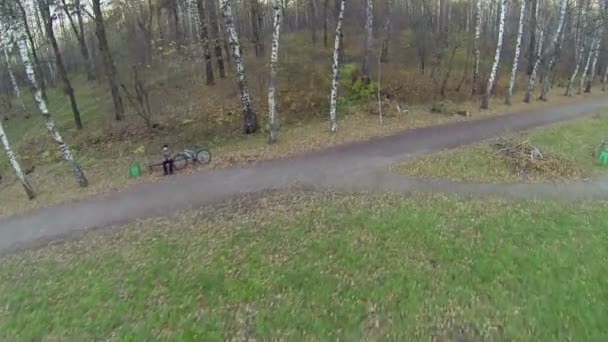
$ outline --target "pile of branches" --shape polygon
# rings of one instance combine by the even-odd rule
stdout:
[[[518,142],[501,138],[491,144],[496,150],[495,155],[500,155],[507,163],[514,173],[529,179],[537,178],[542,179],[562,179],[560,178],[573,179],[579,178],[583,175],[581,170],[574,161],[543,153],[537,147],[533,145],[527,140]]]

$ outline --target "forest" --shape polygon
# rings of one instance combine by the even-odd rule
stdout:
[[[592,92],[594,86],[604,90],[608,75],[608,54],[605,27],[607,1],[575,0],[361,0],[267,0],[3,0],[0,6],[0,36],[2,55],[0,66],[0,137],[9,163],[29,198],[37,196],[27,174],[34,170],[21,159],[37,160],[49,155],[49,145],[62,158],[80,187],[88,187],[87,169],[80,164],[78,156],[94,150],[96,155],[127,159],[130,152],[116,153],[116,141],[148,146],[162,142],[217,141],[231,136],[264,135],[270,145],[288,137],[280,136],[281,128],[312,120],[324,120],[328,131],[337,134],[351,112],[366,111],[382,124],[384,117],[414,105],[474,101],[483,111],[497,104],[531,103]],[[46,133],[25,134],[28,128],[43,122]],[[69,112],[69,120],[56,123],[57,111]],[[10,169],[0,165],[3,176]]]

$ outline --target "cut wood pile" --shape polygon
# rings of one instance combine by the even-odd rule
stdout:
[[[557,179],[561,178],[574,179],[581,178],[582,172],[575,162],[542,151],[527,140],[521,141],[516,141],[500,138],[491,144],[496,150],[495,155],[499,156],[504,159],[513,172],[528,179],[541,178]]]

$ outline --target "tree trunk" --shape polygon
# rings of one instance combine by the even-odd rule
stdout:
[[[115,119],[120,122],[124,117],[124,108],[119,89],[119,81],[118,81],[116,68],[109,47],[106,34],[105,26],[100,4],[100,0],[92,0],[93,6],[95,26],[96,28],[96,34],[99,44],[99,49],[101,53],[105,71],[109,84],[114,106],[115,115]]]
[[[474,64],[473,69],[472,90],[472,94],[475,95],[477,90],[477,85],[479,81],[479,75],[480,53],[480,40],[482,17],[481,19],[482,4],[482,0],[477,0],[476,5],[475,21],[476,21],[475,31],[474,46]]]
[[[311,33],[311,39],[313,46],[316,45],[317,41],[316,20],[316,0],[308,0],[309,2],[309,26]]]
[[[503,39],[505,22],[506,0],[500,0],[500,22],[498,32],[498,37],[496,50],[494,60],[491,71],[488,81],[487,85],[486,90],[482,98],[481,108],[486,110],[489,106],[489,99],[493,88],[497,73],[499,65],[501,52],[503,43]]]
[[[15,76],[12,69],[11,64],[10,58],[8,52],[8,45],[6,41],[2,44],[4,45],[3,50],[7,65],[7,70],[9,74],[15,95],[19,106],[23,112],[26,118],[29,118],[29,115],[27,109],[23,100],[21,92]]]
[[[385,35],[382,44],[380,59],[381,62],[384,63],[388,62],[389,45],[390,41],[391,31],[391,20],[393,5],[393,0],[386,0],[386,15],[384,27]]]
[[[340,0],[340,6],[335,35],[332,72],[333,72],[331,85],[330,106],[330,128],[331,132],[337,132],[337,121],[336,117],[337,109],[337,103],[339,82],[340,66],[339,62],[340,60],[340,49],[342,37],[342,27],[344,15],[345,4],[345,0]]]
[[[86,43],[83,19],[80,6],[80,0],[74,0],[73,3],[77,17],[78,27],[77,27],[66,3],[66,0],[61,0],[63,9],[67,17],[73,32],[79,45],[81,55],[84,61],[88,80],[95,80],[95,75],[92,63],[90,59],[89,52]]]
[[[582,94],[583,88],[583,86],[585,83],[586,78],[589,67],[594,51],[595,42],[595,38],[594,38],[589,49],[587,56],[586,62],[583,71],[582,69],[581,79],[578,87],[577,94]]]
[[[323,31],[324,47],[328,48],[328,33],[327,29],[328,19],[328,1],[330,0],[323,0]]]
[[[602,31],[601,26],[598,33],[598,37],[596,40],[596,44],[595,48],[593,52],[593,59],[589,75],[584,92],[586,93],[590,93],[593,81],[595,79],[597,63],[601,44]]]
[[[521,0],[520,14],[518,26],[518,30],[516,42],[516,46],[509,85],[507,95],[505,101],[507,105],[511,105],[511,101],[512,95],[517,73],[519,61],[523,31],[524,18],[525,14],[526,0]]]
[[[270,126],[269,141],[270,144],[277,142],[278,132],[278,115],[276,105],[276,95],[275,82],[278,66],[278,57],[279,45],[280,29],[282,18],[281,0],[273,0],[273,11],[274,15],[272,44],[271,49],[270,71],[269,88],[268,93],[269,115]]]
[[[564,20],[566,11],[567,1],[565,0],[560,0],[560,9],[557,29],[550,48],[548,51],[552,51],[550,55],[549,61],[545,70],[545,74],[543,80],[542,86],[541,95],[539,99],[546,102],[552,80],[552,76],[551,73],[554,67],[557,56],[559,52],[562,32],[564,24]]]
[[[256,58],[262,55],[264,50],[262,41],[261,36],[261,28],[259,24],[259,15],[258,0],[250,0],[251,12],[251,23],[253,39],[255,50]]]
[[[606,84],[608,81],[608,64],[607,64],[604,71],[602,79],[602,91],[606,91]]]
[[[220,78],[225,78],[226,76],[223,56],[222,55],[221,39],[219,30],[219,26],[217,16],[217,11],[216,0],[208,0],[207,3],[209,16],[209,20],[210,32],[213,38],[213,46],[218,67],[219,73]]]
[[[62,137],[57,129],[48,109],[46,102],[42,97],[40,89],[37,82],[33,67],[30,61],[28,51],[27,44],[24,36],[22,35],[18,42],[19,50],[23,64],[24,64],[27,77],[31,85],[34,92],[34,97],[42,116],[48,131],[53,139],[58,145],[62,153],[64,158],[69,164],[75,177],[82,188],[88,186],[88,181],[80,166],[76,161],[69,146],[64,142]]]
[[[577,24],[575,36],[575,66],[572,74],[568,81],[564,95],[567,96],[571,96],[572,88],[574,82],[578,74],[583,59],[585,48],[584,40],[581,33],[584,31],[585,25],[586,13],[585,15],[586,7],[583,0],[579,4]]]
[[[45,26],[47,37],[53,49],[55,56],[56,65],[59,71],[60,76],[64,85],[64,92],[69,97],[75,124],[78,130],[83,128],[83,127],[73,88],[69,79],[57,41],[54,33],[53,22],[50,12],[48,3],[44,0],[39,2],[41,12]]]
[[[239,88],[241,101],[243,106],[243,133],[248,134],[255,133],[259,127],[258,126],[258,121],[256,112],[254,110],[246,80],[246,75],[240,52],[240,46],[237,32],[234,23],[232,15],[231,0],[222,0],[222,12],[228,37],[236,72],[236,76]]]
[[[30,200],[34,198],[35,194],[33,189],[26,177],[15,154],[12,149],[0,119],[0,138],[9,161],[17,177],[21,183],[27,195]]]
[[[536,50],[536,54],[535,61],[533,67],[532,72],[529,77],[528,85],[524,99],[524,103],[530,103],[532,95],[534,91],[535,83],[538,72],[538,69],[542,59],[542,53],[544,38],[544,28],[541,27],[539,31],[538,42],[538,47]]]
[[[537,47],[536,36],[538,28],[538,10],[539,12],[538,1],[540,0],[531,0],[530,17],[530,38],[528,50],[528,57],[527,74],[531,75],[533,70],[536,63],[536,49]]]
[[[372,61],[371,56],[372,45],[373,35],[373,27],[374,11],[373,6],[374,0],[366,0],[366,14],[365,29],[364,52],[364,57],[362,65],[362,75],[363,81],[367,84],[369,84],[371,79],[370,76],[370,65]]]
[[[205,63],[206,77],[206,85],[214,85],[214,78],[212,66],[211,54],[208,33],[208,29],[204,5],[204,0],[197,0],[197,5],[201,28],[201,38],[202,44]]]
[[[25,31],[26,34],[31,47],[32,56],[34,63],[36,73],[40,83],[40,87],[43,99],[48,102],[47,91],[47,86],[45,77],[35,44],[33,35],[30,28],[29,23],[27,19],[27,12],[25,7],[27,3],[23,4],[22,1],[16,1],[15,3],[17,4],[21,13],[22,18]],[[36,15],[36,19],[38,20],[39,30],[42,34],[45,33],[39,21],[39,17],[40,16]],[[37,14],[40,12],[35,9],[35,13]]]

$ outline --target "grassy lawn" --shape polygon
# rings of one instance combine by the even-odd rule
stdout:
[[[317,194],[295,192],[274,194],[214,208],[185,212],[174,217],[146,220],[110,231],[88,233],[74,241],[5,256],[0,266],[0,340],[179,340],[206,341],[254,338],[260,340],[378,340],[461,340],[598,341],[607,339],[608,259],[608,203],[505,202],[496,200],[465,201],[458,198]]]
[[[532,170],[528,175],[517,172],[501,154],[497,154],[497,149],[491,146],[491,141],[455,149],[448,150],[406,161],[393,166],[392,169],[398,172],[425,177],[439,177],[459,181],[508,183],[513,182],[536,182],[584,180],[605,174],[608,169],[599,165],[598,158],[595,154],[601,141],[608,138],[608,113],[602,113],[593,117],[582,119],[572,122],[565,122],[533,130],[527,133],[508,137],[515,141],[522,142],[527,140],[547,157],[551,157],[551,163]]]
[[[73,128],[72,117],[68,104],[56,88],[50,92],[50,109],[67,142],[71,144],[90,179],[90,188],[80,189],[44,129],[42,121],[30,102],[32,119],[12,119],[7,124],[7,131],[22,158],[30,161],[37,167],[30,178],[39,197],[29,202],[5,161],[4,155],[0,153],[0,173],[4,178],[0,185],[0,216],[23,213],[33,209],[79,199],[96,194],[124,188],[135,182],[127,177],[129,165],[135,161],[144,165],[158,161],[160,148],[165,142],[175,147],[208,146],[215,156],[210,167],[215,168],[279,158],[373,137],[391,134],[405,129],[463,120],[472,120],[547,104],[539,102],[531,105],[517,104],[510,107],[503,105],[501,99],[495,99],[490,111],[478,111],[478,102],[467,102],[454,105],[460,109],[470,110],[471,117],[430,113],[430,105],[411,106],[407,114],[397,112],[393,105],[387,104],[384,110],[384,124],[380,126],[376,113],[376,104],[351,106],[342,109],[337,135],[330,133],[325,115],[314,116],[307,120],[284,125],[281,129],[279,143],[268,146],[266,131],[248,137],[238,134],[239,115],[230,115],[222,110],[213,114],[197,109],[171,108],[170,112],[159,114],[155,120],[163,126],[162,130],[153,133],[145,129],[140,119],[131,112],[123,123],[108,122],[111,117],[111,107],[103,86],[91,85],[77,78],[76,83],[77,94],[82,95],[80,103],[85,129],[79,132]],[[556,97],[549,105],[565,102],[580,101],[585,97],[575,98]],[[212,134],[208,125],[212,121],[215,128],[224,127],[224,135]],[[157,180],[158,174],[144,176],[136,182],[148,182]],[[227,80],[218,87],[228,87],[233,83]],[[266,118],[260,112],[263,128]],[[189,88],[181,92],[195,92]]]

